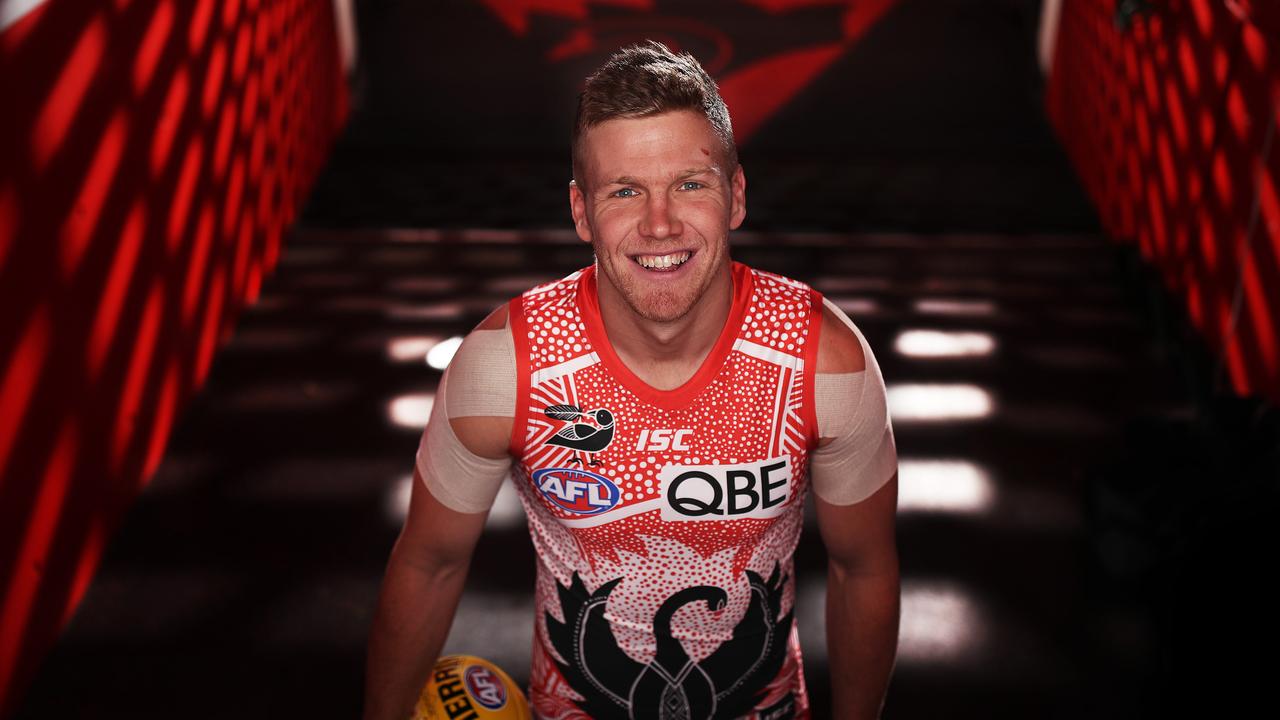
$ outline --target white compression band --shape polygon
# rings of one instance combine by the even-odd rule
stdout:
[[[845,373],[823,373],[815,375],[815,410],[818,422],[819,436],[823,438],[836,438],[847,434],[856,424],[859,410],[858,403],[865,389],[866,371]]]
[[[815,374],[815,406],[820,438],[835,438],[829,443],[815,449],[810,456],[811,478],[815,493],[826,502],[838,505],[850,505],[870,497],[891,478],[897,467],[896,445],[887,406],[885,384],[872,351],[862,334],[847,316],[827,299],[824,304],[859,338],[865,361],[865,370],[851,373]]]
[[[510,328],[476,330],[470,333],[458,349],[449,366],[453,390],[448,401],[446,410],[449,418],[476,416],[514,417],[516,402],[515,351]]]
[[[488,458],[476,455],[466,448],[453,431],[445,409],[450,403],[448,388],[450,372],[448,368],[440,382],[427,426],[421,440],[416,459],[417,468],[427,488],[437,500],[453,510],[464,513],[486,512],[491,506],[496,495],[511,466],[510,458]]]

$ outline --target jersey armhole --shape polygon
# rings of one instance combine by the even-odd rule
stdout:
[[[806,344],[803,354],[803,384],[802,417],[806,427],[806,436],[810,452],[818,446],[819,433],[815,403],[815,388],[819,350],[823,320],[823,297],[818,290],[810,288],[811,316]]]
[[[525,441],[531,376],[529,366],[530,360],[526,321],[523,310],[523,297],[519,296],[509,301],[508,316],[515,354],[516,392],[515,405],[511,436],[509,440],[509,450],[514,462],[519,463],[523,457]]]

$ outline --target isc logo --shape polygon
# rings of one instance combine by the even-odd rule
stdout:
[[[635,449],[645,451],[664,451],[668,449],[682,451],[686,451],[690,449],[684,439],[693,433],[691,429],[643,429],[639,437]]]
[[[782,514],[790,497],[791,466],[787,456],[751,463],[732,465],[666,465],[658,474],[663,502],[661,512],[662,519],[670,521],[719,520],[750,518],[767,519]]]
[[[546,497],[559,507],[575,514],[592,515],[604,512],[614,507],[620,499],[620,491],[611,481],[602,476],[585,470],[565,468],[547,468],[534,471],[531,481]]]

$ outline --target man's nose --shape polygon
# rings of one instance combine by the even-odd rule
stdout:
[[[667,197],[654,195],[648,200],[639,230],[645,236],[661,239],[672,236],[679,236],[682,232],[682,224],[679,219],[676,209]]]

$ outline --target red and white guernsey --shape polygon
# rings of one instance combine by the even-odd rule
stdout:
[[[627,369],[609,345],[600,316],[594,266],[529,291],[512,301],[509,314],[517,351],[517,407],[512,439],[515,478],[537,554],[537,617],[530,697],[537,718],[593,720],[655,718],[776,720],[809,716],[794,616],[793,553],[801,533],[808,453],[817,443],[813,387],[822,296],[801,283],[733,263],[734,298],[728,321],[709,356],[688,382],[672,391],[654,390]]]

